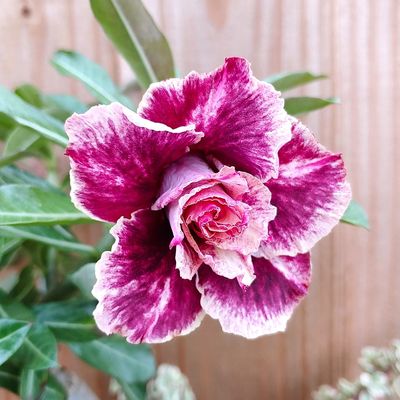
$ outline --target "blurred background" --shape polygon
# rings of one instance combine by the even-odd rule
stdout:
[[[310,294],[297,310],[285,333],[250,341],[222,333],[218,323],[207,318],[199,330],[190,335],[156,347],[157,361],[177,364],[187,375],[199,400],[308,399],[312,391],[324,383],[335,383],[341,375],[352,379],[358,374],[357,359],[361,348],[366,345],[385,345],[400,335],[400,270],[397,253],[400,247],[400,138],[400,0],[167,0],[144,0],[145,4],[170,41],[179,72],[185,74],[193,69],[204,73],[220,65],[226,56],[243,56],[251,61],[255,75],[259,78],[281,71],[308,70],[329,75],[330,79],[313,83],[295,94],[326,97],[333,95],[341,97],[341,104],[314,113],[304,119],[323,144],[344,155],[355,199],[368,209],[371,231],[342,225],[317,245],[313,253],[313,279]],[[88,0],[0,0],[0,82],[10,88],[27,81],[50,93],[69,92],[87,101],[87,94],[77,83],[56,73],[49,63],[52,52],[61,48],[76,50],[98,62],[122,85],[132,79],[129,69],[114,51],[92,15]],[[87,378],[101,399],[107,399],[105,378],[65,353],[62,360]],[[90,243],[95,235],[88,225],[82,233]],[[0,400],[15,399],[10,395],[0,391]]]

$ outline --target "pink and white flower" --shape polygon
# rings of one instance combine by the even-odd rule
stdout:
[[[99,328],[108,334],[119,333],[132,343],[165,341],[177,335],[189,333],[199,325],[205,313],[219,320],[224,331],[251,338],[284,330],[295,307],[307,292],[311,270],[309,250],[337,224],[352,197],[342,159],[319,145],[307,128],[284,111],[284,101],[272,86],[253,78],[248,61],[240,58],[228,58],[220,68],[208,74],[191,73],[183,79],[172,79],[152,85],[146,93],[136,114],[119,104],[92,107],[87,113],[70,117],[65,125],[70,139],[66,154],[70,157],[72,197],[77,207],[98,219],[115,223],[111,231],[116,241],[111,251],[104,253],[96,266],[97,282],[92,292],[99,302],[94,313]]]

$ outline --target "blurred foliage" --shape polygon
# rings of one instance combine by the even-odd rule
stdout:
[[[322,386],[313,396],[313,400],[349,400],[353,399],[362,400],[383,400],[400,399],[400,341],[395,341],[390,348],[383,348],[367,347],[363,349],[359,362],[362,372],[358,379],[351,381],[344,379],[340,379],[336,387],[332,387],[327,385]]]

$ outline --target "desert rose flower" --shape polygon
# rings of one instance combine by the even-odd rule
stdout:
[[[132,343],[165,341],[177,335],[186,334],[198,327],[205,313],[219,320],[224,331],[251,338],[284,330],[295,307],[307,292],[311,270],[309,250],[338,223],[350,200],[351,194],[341,156],[325,150],[304,125],[286,114],[280,94],[271,85],[254,79],[247,60],[229,57],[220,68],[208,74],[191,73],[183,79],[172,79],[151,85],[135,113],[117,103],[94,107],[84,114],[71,116],[65,124],[70,139],[66,154],[70,157],[72,198],[76,206],[95,218],[115,223],[111,231],[116,240],[110,252],[105,252],[96,266],[97,282],[92,292],[99,302],[94,315],[99,328],[108,334],[119,333]]]

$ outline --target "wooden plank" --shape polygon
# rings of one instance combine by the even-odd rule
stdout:
[[[400,194],[400,145],[398,135],[400,126],[400,52],[398,39],[400,32],[400,3],[396,0],[300,0],[296,2],[288,0],[206,0],[202,2],[146,0],[145,3],[170,39],[179,71],[183,74],[191,70],[208,71],[222,63],[224,56],[241,55],[249,59],[257,76],[262,77],[278,71],[305,69],[330,74],[330,81],[315,83],[297,93],[320,96],[336,95],[341,97],[342,105],[321,111],[306,118],[307,123],[326,146],[344,154],[355,198],[366,206],[370,215],[372,229],[368,232],[348,226],[340,226],[317,246],[313,254],[314,272],[310,295],[301,305],[290,322],[286,333],[250,341],[222,333],[217,322],[207,319],[199,330],[193,334],[155,347],[159,361],[177,364],[188,374],[199,400],[308,399],[311,391],[323,383],[333,383],[341,376],[353,377],[357,372],[357,359],[362,345],[385,345],[400,332],[400,321],[396,313],[400,306],[400,274],[395,256],[400,230],[400,217],[396,207]],[[25,1],[3,0],[0,18],[0,34],[3,40],[0,55],[0,80],[10,87],[25,81],[32,82],[49,91],[67,91],[88,99],[86,92],[77,84],[56,74],[47,63],[52,51],[61,47],[74,48],[98,61],[123,83],[133,78],[130,70],[116,55],[91,16],[87,1],[45,0]],[[100,375],[90,377],[91,385],[96,387]],[[88,231],[84,234],[90,239],[94,233]],[[1,400],[11,399],[0,395]]]

